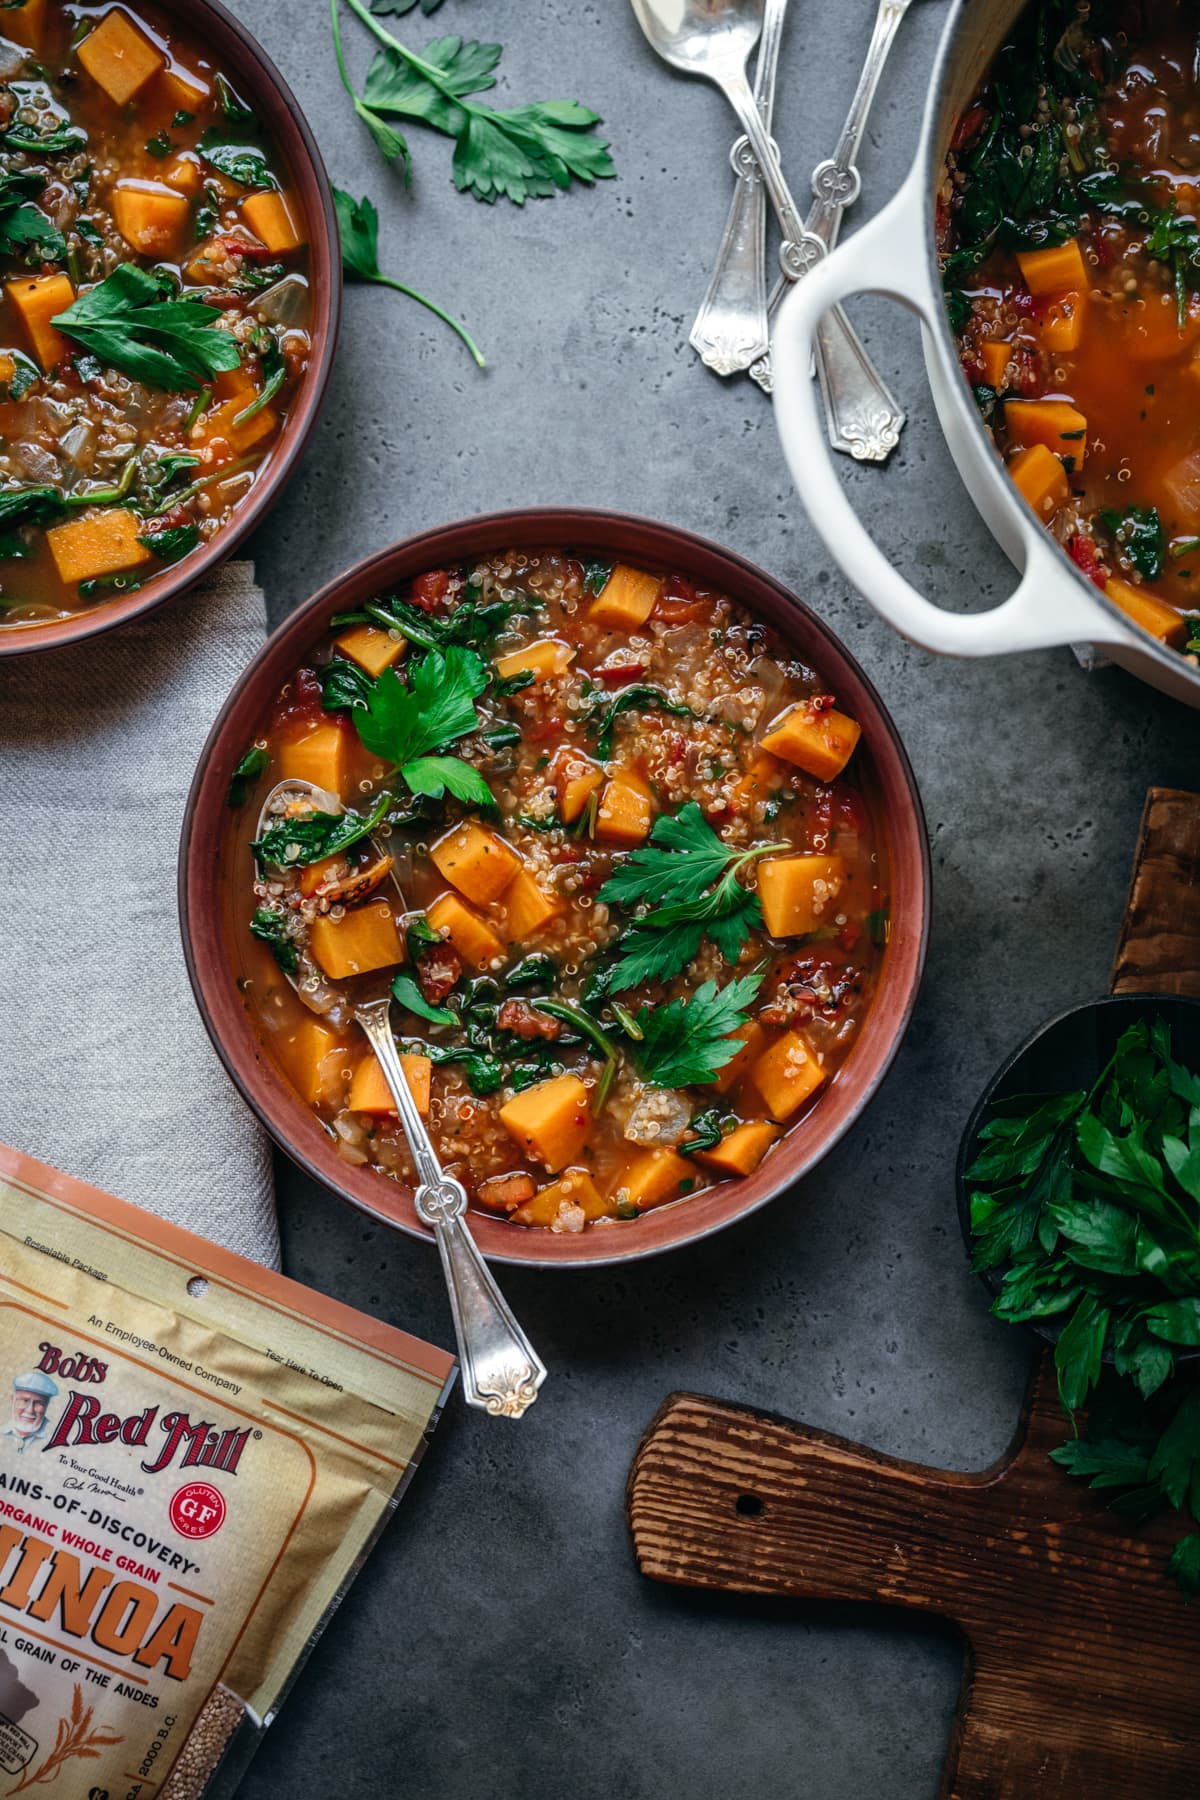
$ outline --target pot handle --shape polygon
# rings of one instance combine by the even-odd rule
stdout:
[[[778,315],[772,345],[775,419],[793,479],[814,525],[847,576],[891,626],[918,646],[940,653],[974,658],[1076,642],[1141,643],[1141,636],[1109,616],[1109,609],[1066,580],[1048,534],[1021,500],[1016,504],[1024,574],[1014,594],[987,613],[949,613],[928,600],[893,567],[857,518],[836,474],[819,417],[817,393],[809,373],[817,323],[830,307],[854,293],[871,292],[891,297],[915,312],[935,333],[943,324],[943,299],[931,286],[926,259],[927,198],[920,164],[888,206],[792,288]]]

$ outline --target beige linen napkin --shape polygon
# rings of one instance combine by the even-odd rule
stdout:
[[[196,1009],[182,956],[176,898],[176,866],[184,802],[205,737],[229,689],[266,634],[265,607],[251,563],[234,563],[201,588],[153,615],[78,646],[0,662],[0,1140],[248,1256],[278,1267],[279,1251],[268,1143],[214,1055]]]

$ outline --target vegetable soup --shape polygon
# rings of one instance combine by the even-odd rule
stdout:
[[[211,539],[248,495],[276,441],[310,355],[306,227],[280,156],[244,97],[195,40],[151,7],[62,5],[58,0],[19,0],[0,9],[0,626],[18,629],[78,613],[141,584]]]
[[[947,301],[966,375],[1014,483],[1084,573],[1152,636],[1190,655],[1200,649],[1200,511],[1200,435],[1195,424],[1200,387],[1200,83],[1195,6],[1164,0],[1151,7],[1129,0],[1041,0],[1025,10],[954,135],[939,205],[939,234]]]
[[[819,675],[730,599],[673,573],[515,549],[464,568],[433,570],[330,624],[329,635],[279,694],[233,779],[228,848],[239,984],[261,1036],[347,1161],[408,1181],[411,1164],[382,1071],[352,1019],[351,999],[391,989],[393,1027],[411,1088],[443,1161],[482,1210],[561,1233],[612,1225],[754,1169],[851,1056],[876,989],[887,935],[887,874],[859,730]]]

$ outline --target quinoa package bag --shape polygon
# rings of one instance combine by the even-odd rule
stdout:
[[[50,1800],[208,1800],[230,1793],[290,1682],[392,1511],[437,1418],[455,1367],[450,1356],[0,1145],[0,1800],[33,1788]]]

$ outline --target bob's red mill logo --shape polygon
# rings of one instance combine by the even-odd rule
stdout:
[[[47,1415],[50,1404],[60,1391],[52,1377],[95,1384],[105,1382],[109,1365],[81,1352],[69,1355],[46,1341],[39,1344],[40,1360],[29,1376],[14,1381],[14,1390],[28,1379],[30,1398],[41,1397],[39,1428],[25,1435],[46,1451],[67,1446],[91,1446],[118,1442],[149,1451],[139,1467],[147,1474],[156,1474],[174,1465],[182,1469],[200,1467],[235,1475],[252,1428],[222,1430],[209,1420],[193,1420],[189,1414],[175,1409],[164,1413],[159,1405],[149,1405],[140,1412],[124,1416],[105,1409],[101,1397],[71,1387],[62,1415],[53,1424]]]

